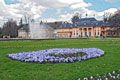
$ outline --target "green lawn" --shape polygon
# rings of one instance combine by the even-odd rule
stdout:
[[[59,40],[41,41],[22,41],[0,42],[0,80],[77,80],[78,78],[82,78],[88,76],[105,75],[103,74],[118,70],[120,69],[120,39],[107,39],[103,40],[93,39],[89,39],[87,40]],[[47,49],[51,49],[52,48],[99,48],[105,51],[105,56],[99,58],[86,61],[79,62],[73,63],[67,63],[49,64],[39,64],[27,63],[16,61],[9,59],[6,55],[10,53],[26,52],[30,51],[34,51]]]

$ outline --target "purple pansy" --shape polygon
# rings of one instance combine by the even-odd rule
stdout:
[[[96,48],[88,48],[80,49],[76,49],[62,48],[64,49],[60,48],[55,48],[57,49],[52,49],[44,50],[33,52],[27,52],[12,54],[8,54],[7,56],[12,59],[17,60],[24,62],[29,62],[44,63],[55,63],[62,62],[66,63],[70,62],[73,63],[71,62],[86,60],[99,57],[104,55],[104,51],[100,49]],[[72,54],[71,55],[74,53],[74,54],[81,53],[79,52],[83,52],[87,54],[83,56],[71,57],[60,57],[50,56],[50,54],[59,55],[59,54],[64,55]]]

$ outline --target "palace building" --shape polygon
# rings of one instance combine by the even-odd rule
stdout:
[[[72,38],[83,37],[98,37],[102,36],[104,37],[108,37],[112,36],[110,32],[112,31],[110,30],[114,31],[112,30],[113,26],[111,26],[111,23],[100,21],[99,21],[94,18],[82,18],[80,19],[76,22],[74,24],[68,23],[64,23],[59,27],[57,29],[57,33],[59,38],[67,38],[74,37]],[[117,35],[115,32],[114,34],[118,37],[120,37],[120,32],[119,32],[120,30],[118,30],[117,31]],[[116,28],[119,29],[120,27],[118,27]]]
[[[116,27],[112,26],[112,24],[107,22],[99,21],[94,18],[82,18],[80,19],[76,22],[74,24],[66,22],[62,23],[61,22],[61,26],[54,28],[52,24],[51,28],[52,27],[56,30],[54,31],[55,33],[54,37],[57,38],[72,38],[87,37],[95,37],[93,38],[97,37],[101,37],[99,36],[106,37],[120,37],[120,26]],[[21,27],[22,28],[18,30],[18,38],[24,38],[28,39],[30,38],[30,34],[29,27],[28,25],[23,25],[25,26]]]
[[[18,32],[18,38],[30,39],[28,38],[30,38],[30,34],[29,27],[28,25],[25,25],[19,29]]]

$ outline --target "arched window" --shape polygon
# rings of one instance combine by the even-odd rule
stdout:
[[[88,25],[86,24],[88,23],[84,22],[84,26]]]
[[[98,23],[96,23],[96,26],[98,26]]]

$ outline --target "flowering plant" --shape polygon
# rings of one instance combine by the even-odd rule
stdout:
[[[79,80],[120,80],[120,70],[116,71],[111,72],[113,73],[109,73],[102,75],[97,74],[97,76],[93,76],[81,78],[76,79]]]
[[[92,48],[76,49],[72,49],[66,48],[60,49],[62,48],[55,48],[57,49],[52,49],[44,50],[33,52],[27,52],[12,54],[8,54],[7,56],[12,59],[21,61],[25,62],[29,62],[42,63],[54,63],[65,62],[63,63],[73,62],[86,60],[99,57],[104,55],[104,51],[100,49],[96,48]]]

